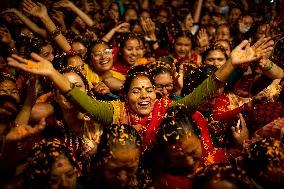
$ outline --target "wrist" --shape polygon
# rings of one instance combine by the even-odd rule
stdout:
[[[269,60],[266,60],[262,61],[261,61],[260,65],[259,63],[261,70],[265,72],[266,71],[270,71],[274,65],[275,64],[271,61]],[[263,62],[265,61],[265,63]]]

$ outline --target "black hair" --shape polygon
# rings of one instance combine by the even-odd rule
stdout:
[[[171,74],[171,65],[166,63],[162,61],[157,61],[155,62],[147,65],[147,66],[149,70],[149,72],[151,76],[152,79],[153,77],[153,79],[159,74],[163,73],[167,73]]]
[[[139,11],[134,5],[130,4],[128,5],[127,5],[122,16],[122,18],[125,22],[125,16],[127,11],[131,9],[135,10],[137,14],[137,18],[139,15]]]
[[[228,60],[228,54],[227,56],[226,51],[223,46],[217,43],[218,42],[214,42],[210,44],[208,48],[207,48],[205,52],[204,51],[202,55],[202,59],[205,63],[206,59],[206,58],[211,51],[216,50],[220,50],[225,56],[226,60]]]
[[[256,176],[262,171],[266,171],[274,167],[281,167],[281,165],[283,170],[284,162],[284,148],[280,141],[273,138],[260,138],[258,139],[254,139],[250,145],[246,148],[244,149],[240,163],[240,164],[247,172],[250,176]]]
[[[201,168],[197,173],[194,179],[193,180],[193,189],[202,189],[210,187],[209,185],[210,181],[216,182],[225,180],[230,182],[232,183],[240,189],[248,189],[250,188],[248,184],[244,182],[243,178],[247,177],[237,170],[236,167],[230,164],[224,163],[215,163],[217,164],[212,164],[206,167]]]
[[[34,188],[44,188],[49,185],[48,180],[49,182],[51,171],[52,165],[60,155],[64,155],[69,161],[72,166],[78,171],[80,170],[79,166],[75,158],[69,149],[58,140],[57,139],[47,140],[43,139],[42,141],[35,145],[31,152],[30,153],[28,159],[28,169],[26,174],[26,178],[29,184]]]
[[[124,146],[128,147],[133,148],[133,147],[138,149],[140,154],[141,148],[141,140],[140,136],[133,126],[124,124],[120,125],[116,124],[112,124],[112,125],[105,127],[104,128],[99,145],[98,144],[97,152],[91,161],[92,161],[91,165],[92,167],[91,174],[91,178],[95,178],[90,181],[92,186],[93,185],[97,186],[102,184],[103,180],[104,180],[101,171],[102,173],[102,164],[112,157],[112,152],[115,148]]]
[[[130,69],[127,73],[126,79],[124,85],[123,90],[126,96],[130,88],[130,86],[133,80],[139,76],[143,76],[149,78],[149,81],[150,79],[151,83],[153,83],[153,79],[152,79],[149,71],[147,66],[143,65],[138,65],[140,66],[135,66]]]
[[[192,48],[193,50],[193,44],[194,42],[193,37],[190,31],[185,31],[179,30],[174,36],[174,40],[170,47],[170,48],[173,52],[174,48],[174,46],[178,38],[186,38],[190,39]]]
[[[192,120],[191,114],[192,112],[186,108],[186,106],[181,104],[177,104],[169,108],[162,121],[157,135],[157,142],[161,149],[162,149],[166,146],[165,145],[169,143],[174,144],[181,140],[188,135],[188,132],[192,132],[194,134],[198,137],[200,132],[197,125],[193,119]]]
[[[91,61],[91,57],[93,50],[97,45],[102,44],[103,44],[109,47],[109,44],[101,39],[99,39],[97,40],[93,42],[91,42],[93,43],[89,45],[89,48],[87,52],[87,62],[90,62]]]
[[[49,42],[40,38],[33,38],[29,40],[27,46],[31,47],[30,48],[30,52],[40,53],[41,49],[45,46],[51,43],[49,43]]]
[[[131,32],[129,33],[125,33],[121,34],[119,41],[119,45],[120,51],[120,53],[125,46],[127,41],[132,40],[138,40],[136,41],[140,42],[140,38],[135,33],[131,33]]]

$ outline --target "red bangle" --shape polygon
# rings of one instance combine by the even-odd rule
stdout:
[[[67,54],[72,56],[76,56],[77,54],[73,48],[70,48],[67,53]]]

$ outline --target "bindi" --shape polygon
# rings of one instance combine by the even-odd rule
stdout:
[[[63,167],[65,165],[61,162],[59,162],[58,164],[57,162],[57,167]]]

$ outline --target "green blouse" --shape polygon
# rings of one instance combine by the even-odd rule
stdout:
[[[65,96],[74,103],[85,112],[89,114],[94,120],[105,125],[111,124],[113,120],[114,110],[113,106],[110,102],[106,101],[102,101],[96,100],[90,97],[85,93],[75,86],[71,91],[66,94]],[[188,95],[181,99],[177,101],[172,102],[171,106],[178,104],[183,104],[187,106],[190,110],[194,110],[202,103],[208,99],[216,92],[219,87],[219,82],[214,76],[210,76],[205,80],[195,89]]]

